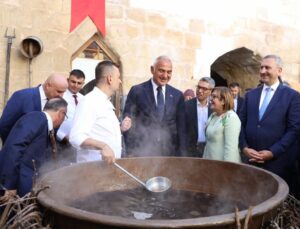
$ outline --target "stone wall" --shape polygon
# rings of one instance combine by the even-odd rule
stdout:
[[[254,56],[262,56],[272,53],[280,55],[285,63],[284,74],[283,78],[295,85],[299,84],[300,64],[300,22],[299,18],[300,2],[291,0],[278,0],[285,6],[283,10],[284,18],[279,16],[275,23],[263,12],[269,9],[271,5],[260,6],[256,17],[241,16],[232,22],[225,24],[221,21],[214,21],[180,17],[176,15],[131,7],[130,0],[106,0],[106,35],[103,41],[119,56],[122,65],[123,93],[127,93],[131,86],[150,78],[150,66],[154,58],[162,54],[168,55],[173,59],[174,69],[173,78],[170,83],[174,86],[182,90],[193,87],[201,76],[208,75],[212,64],[220,57],[232,51],[243,47],[252,51]],[[10,80],[9,95],[22,88],[28,87],[29,78],[29,60],[20,54],[20,44],[23,39],[29,36],[37,36],[43,41],[43,52],[32,60],[32,86],[43,82],[50,73],[55,72],[67,74],[71,69],[72,56],[88,40],[99,31],[88,17],[71,33],[69,34],[71,1],[59,0],[33,0],[29,1],[15,0],[1,0],[0,5],[0,30],[3,36],[7,27],[10,35],[15,27],[16,37],[13,41],[11,53]],[[4,105],[4,94],[7,39],[1,36],[0,43],[0,111]],[[226,74],[222,76],[229,82],[238,77]],[[236,57],[232,66],[239,66],[239,57]],[[233,74],[242,74],[243,71],[232,71]],[[218,73],[222,75],[222,68]]]

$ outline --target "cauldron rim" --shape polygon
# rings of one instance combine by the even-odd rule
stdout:
[[[143,228],[144,227],[158,228],[165,227],[173,228],[180,227],[194,227],[218,225],[226,225],[235,222],[235,213],[230,213],[226,214],[203,217],[184,219],[153,220],[149,219],[145,220],[140,220],[115,216],[110,216],[102,214],[90,212],[74,208],[60,203],[50,198],[43,192],[41,192],[38,197],[38,201],[49,210],[52,210],[57,213],[62,214],[65,216],[96,223],[115,226]],[[249,165],[244,164],[242,165],[255,170],[261,171],[273,177],[278,183],[278,188],[276,193],[271,197],[252,207],[252,215],[262,215],[282,203],[286,198],[289,191],[288,187],[282,178],[266,170]],[[187,158],[190,160],[202,160],[211,161],[214,163],[226,163],[239,165],[241,164],[236,163],[203,159],[201,158]],[[247,209],[239,212],[240,220],[244,220],[248,211]],[[92,162],[87,162],[84,164],[92,164],[105,163],[101,161],[96,161]],[[142,157],[145,159],[153,159],[160,158],[162,157]],[[124,159],[119,159],[119,161],[124,160],[134,160],[138,158],[128,158]],[[177,157],[163,157],[173,159]],[[188,157],[179,157],[183,159]],[[73,166],[79,166],[78,165],[71,165]]]

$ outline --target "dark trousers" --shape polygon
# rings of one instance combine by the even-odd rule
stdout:
[[[2,197],[3,196],[5,192],[4,187],[3,189],[1,184],[0,186],[0,197]],[[0,219],[1,217],[1,216],[5,208],[5,206],[1,206],[3,207],[0,207]]]
[[[192,157],[197,157],[202,158],[203,156],[203,154],[205,146],[206,143],[204,142],[198,142],[196,145],[192,146],[189,147],[188,151],[187,156]]]
[[[198,142],[196,146],[196,152],[197,156],[195,157],[199,157],[202,158],[203,156],[204,150],[206,143],[204,142]]]

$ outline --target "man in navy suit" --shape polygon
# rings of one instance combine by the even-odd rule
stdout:
[[[6,200],[10,196],[16,193],[21,197],[31,191],[33,177],[34,179],[35,169],[39,169],[51,155],[47,155],[52,151],[47,150],[51,144],[49,136],[49,132],[60,125],[65,118],[67,110],[67,102],[61,98],[55,98],[50,100],[45,104],[44,112],[38,111],[29,112],[20,118],[15,124],[7,138],[7,139],[0,153],[0,185],[6,189],[5,193],[3,197],[0,197],[0,203]]]
[[[166,56],[158,56],[151,67],[152,79],[138,85],[132,87],[128,94],[123,115],[124,119],[120,128],[125,134],[126,155],[137,156],[175,156],[184,155],[186,146],[185,135],[185,107],[183,93],[168,84],[172,76],[172,61]]]
[[[244,98],[240,96],[240,85],[236,82],[234,82],[230,84],[229,85],[230,92],[234,100],[234,110],[238,115],[240,112],[241,108],[243,104]]]
[[[6,105],[3,111],[2,115],[0,119],[0,135],[3,144],[4,144],[8,135],[16,121],[22,116],[27,113],[33,111],[41,111],[45,105],[48,99],[58,97],[62,97],[68,86],[67,78],[60,74],[51,74],[43,84],[37,87],[33,88],[28,88],[17,91],[11,96]]]
[[[200,79],[196,88],[196,98],[191,99],[185,102],[186,113],[186,119],[187,141],[187,155],[195,157],[202,157],[205,145],[206,140],[205,135],[205,130],[207,121],[209,116],[212,112],[209,105],[209,101],[212,89],[215,87],[215,83],[213,79],[209,77],[204,77]]]
[[[299,177],[291,175],[295,171],[297,148],[297,139],[299,135],[300,119],[300,97],[298,92],[280,83],[279,78],[282,72],[282,63],[281,58],[275,55],[269,55],[263,58],[260,69],[260,74],[263,85],[246,93],[244,104],[241,110],[240,116],[242,125],[240,140],[240,148],[247,157],[250,163],[271,171],[285,179],[290,186],[291,193],[299,196],[298,187]]]

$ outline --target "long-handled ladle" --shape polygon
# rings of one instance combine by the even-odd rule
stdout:
[[[135,176],[129,172],[117,163],[113,163],[116,167],[125,173],[143,186],[149,191],[152,192],[163,192],[168,190],[171,186],[171,181],[166,177],[159,176],[148,179],[146,183],[145,183],[140,180]]]

